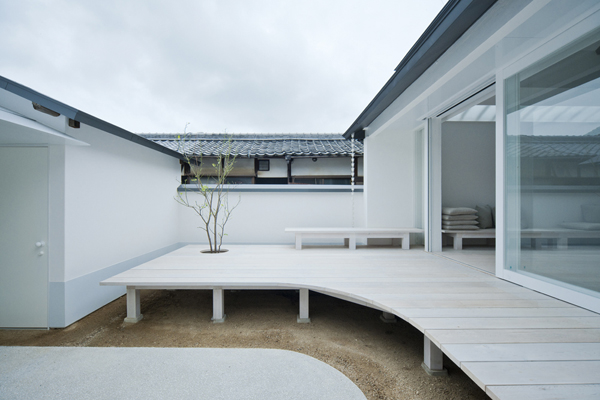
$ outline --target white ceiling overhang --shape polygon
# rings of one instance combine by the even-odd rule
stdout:
[[[59,144],[66,145],[87,146],[88,144],[56,130],[48,127],[33,120],[14,113],[4,108],[0,107],[0,145],[23,145],[27,146]]]

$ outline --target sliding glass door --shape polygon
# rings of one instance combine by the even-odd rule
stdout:
[[[596,297],[600,297],[600,31],[595,31],[504,80],[504,101],[505,229],[505,246],[504,269]]]

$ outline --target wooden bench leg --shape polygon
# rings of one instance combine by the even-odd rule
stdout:
[[[453,237],[453,248],[456,250],[462,250],[463,246],[463,239],[461,235],[457,235]]]
[[[309,289],[299,289],[299,314],[297,318],[297,323],[310,323],[309,312]]]
[[[356,250],[356,237],[350,237],[349,240],[349,249],[352,250]]]
[[[302,235],[297,233],[295,239],[295,244],[296,250],[301,250],[302,248]]]
[[[431,376],[444,376],[448,374],[447,370],[443,368],[443,353],[440,348],[435,345],[425,334],[424,337],[424,361],[422,364],[423,369]]]
[[[140,290],[134,288],[136,287],[127,286],[127,296],[126,300],[127,304],[127,316],[124,321],[130,323],[136,323],[142,319],[143,315],[141,314],[140,297]]]
[[[403,250],[409,250],[410,248],[410,235],[408,234],[406,234],[401,237],[402,247]]]
[[[223,323],[227,317],[224,313],[224,290],[221,288],[213,288],[213,316],[211,320],[215,323]]]

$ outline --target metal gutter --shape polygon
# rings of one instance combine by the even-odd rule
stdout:
[[[346,139],[350,138],[351,134],[355,132],[355,138],[362,139],[365,135],[364,129],[370,124],[397,98],[449,49],[491,6],[495,4],[497,0],[450,0],[444,7],[402,60],[396,68],[393,75],[343,135]]]
[[[88,114],[49,97],[4,77],[0,75],[0,89],[4,89],[21,97],[41,105],[49,109],[67,117],[108,133],[178,159],[183,160],[186,158],[181,154],[166,148],[149,140],[135,134],[124,129]]]

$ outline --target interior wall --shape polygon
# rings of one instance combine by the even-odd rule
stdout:
[[[442,127],[442,207],[474,207],[478,205],[495,205],[495,122],[443,122]]]

